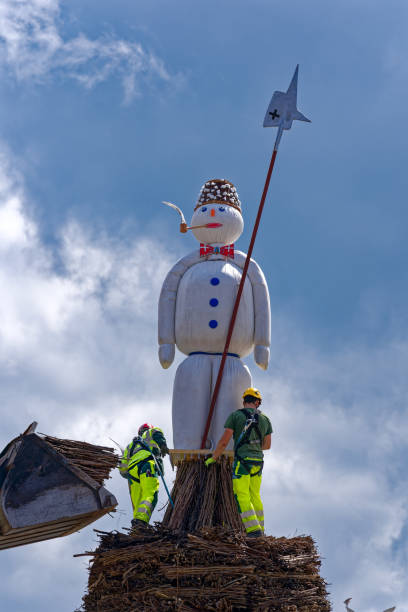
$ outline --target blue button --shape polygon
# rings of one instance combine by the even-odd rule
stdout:
[[[219,302],[218,299],[214,298],[213,298],[211,299],[210,299],[209,303],[212,307],[216,307],[217,306]]]
[[[209,321],[209,326],[214,329],[215,328],[218,326],[218,322],[216,320],[213,320]]]
[[[211,278],[211,281],[210,281],[213,286],[214,284],[214,286],[219,284],[220,282],[219,278],[215,277]]]

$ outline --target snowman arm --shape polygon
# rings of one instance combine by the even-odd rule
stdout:
[[[270,353],[270,348],[265,346],[259,345],[255,345],[254,350],[254,359],[256,363],[261,369],[265,370],[268,368]]]
[[[266,370],[268,366],[270,349],[271,324],[270,305],[269,293],[265,277],[261,269],[255,261],[252,259],[248,269],[248,277],[252,286],[254,305],[254,342],[255,346],[254,353],[254,357],[255,361],[259,367]]]
[[[167,343],[159,346],[159,359],[161,366],[162,364],[163,369],[167,369],[172,363],[174,359],[175,353],[175,343]]]
[[[178,286],[181,276],[178,272],[177,263],[167,275],[164,281],[160,294],[158,312],[158,332],[159,354],[159,360],[163,368],[166,369],[172,364],[175,354],[175,313],[176,299]]]
[[[176,341],[175,334],[175,316],[177,292],[180,281],[187,269],[199,261],[199,257],[195,251],[179,260],[171,269],[168,273],[163,283],[160,295],[158,309],[158,329],[159,359],[163,368],[166,369],[172,364],[175,354],[175,345]]]

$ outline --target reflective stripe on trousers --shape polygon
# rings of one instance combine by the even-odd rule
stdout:
[[[250,473],[248,474],[247,470],[243,469],[239,461],[234,463],[233,476],[233,491],[244,526],[247,533],[255,531],[264,531],[264,520],[263,507],[260,495],[260,489],[262,478],[262,474],[259,470],[259,466],[255,465],[250,468]]]
[[[260,525],[261,525],[261,528],[264,529],[264,514],[263,510],[256,510],[256,515]]]
[[[149,500],[144,500],[140,502],[139,503],[136,514],[141,514],[139,513],[145,514],[148,518],[149,521],[152,513],[152,504]],[[139,518],[137,515],[135,518]]]

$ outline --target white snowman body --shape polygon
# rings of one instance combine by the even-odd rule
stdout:
[[[212,256],[207,260],[194,264],[187,270],[180,280],[177,293],[175,317],[175,334],[176,344],[180,351],[188,355],[193,352],[199,351],[214,352],[223,352],[228,328],[236,295],[241,278],[241,269],[229,259],[216,259]],[[241,357],[247,356],[253,350],[254,320],[254,313],[252,287],[250,281],[246,279],[234,330],[230,345],[229,352],[237,354]]]
[[[159,359],[164,368],[169,367],[174,359],[175,346],[188,357],[177,368],[173,390],[173,403],[172,408],[174,449],[199,449],[207,418],[212,394],[216,380],[231,317],[246,258],[244,253],[235,250],[233,258],[220,253],[220,246],[231,244],[243,231],[242,213],[231,206],[225,206],[219,203],[202,206],[195,211],[191,222],[192,226],[202,225],[204,220],[217,226],[192,230],[197,239],[206,245],[218,246],[217,252],[202,256],[198,249],[179,260],[169,272],[163,284],[159,302]],[[255,261],[251,260],[244,286],[226,361],[221,385],[208,437],[214,447],[222,433],[225,421],[229,414],[242,406],[242,392],[253,384],[248,367],[240,360],[255,350],[255,360],[261,368],[266,369],[268,364],[270,339],[270,307],[268,290],[264,275]]]

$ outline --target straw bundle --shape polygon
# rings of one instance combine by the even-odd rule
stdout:
[[[55,438],[47,435],[43,435],[42,439],[53,447],[57,451],[65,457],[71,464],[80,469],[100,484],[101,486],[105,480],[109,478],[110,471],[118,465],[119,459],[113,448],[95,445],[86,442]]]
[[[176,478],[171,495],[174,502],[174,510],[169,504],[161,524],[172,529],[179,529],[191,532],[204,527],[221,526],[228,527],[237,531],[243,531],[242,522],[239,515],[232,488],[231,466],[226,457],[221,457],[216,463],[207,468],[202,457],[194,461],[186,460],[179,463],[177,470]]]

